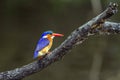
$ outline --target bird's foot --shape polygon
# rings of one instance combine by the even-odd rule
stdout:
[[[47,52],[47,54],[48,54],[52,52]]]

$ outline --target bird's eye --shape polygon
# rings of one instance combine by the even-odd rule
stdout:
[[[49,34],[52,35],[52,33]]]

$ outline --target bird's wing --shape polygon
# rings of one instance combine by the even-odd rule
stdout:
[[[42,38],[39,40],[34,53],[34,58],[37,58],[38,56],[38,52],[44,48],[49,44],[49,40],[46,38]]]

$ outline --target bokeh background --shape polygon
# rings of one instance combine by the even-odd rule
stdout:
[[[51,51],[62,43],[72,31],[100,13],[108,6],[109,2],[116,2],[120,5],[120,0],[0,0],[0,72],[10,70],[24,65],[34,61],[33,58],[33,53],[37,42],[42,32],[46,31],[47,30],[53,30],[54,32],[63,33],[65,36],[62,38],[58,38],[54,39],[54,44],[51,50]],[[118,34],[116,35],[97,35],[90,37],[82,44],[73,49],[72,50],[69,54],[65,56],[62,60],[51,65],[46,68],[40,72],[37,73],[27,77],[22,80],[120,80],[120,35]],[[118,22],[120,21],[120,12],[118,12],[118,13],[111,18],[108,20]],[[120,11],[120,6],[119,9],[118,10]]]

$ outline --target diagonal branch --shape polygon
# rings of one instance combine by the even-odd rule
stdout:
[[[107,9],[99,15],[83,25],[78,28],[71,33],[68,37],[59,47],[54,50],[49,54],[44,57],[43,59],[36,61],[35,61],[31,63],[21,67],[22,68],[17,68],[13,70],[2,72],[0,74],[0,79],[5,80],[19,80],[27,76],[42,70],[43,69],[52,63],[59,60],[66,54],[74,47],[82,43],[88,36],[93,35],[97,33],[120,33],[120,23],[109,22],[105,22],[105,20],[109,18],[116,13],[117,13],[117,4],[115,3],[110,3]]]

